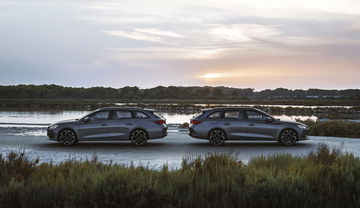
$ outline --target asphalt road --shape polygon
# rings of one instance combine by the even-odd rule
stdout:
[[[200,140],[191,138],[184,132],[169,132],[168,136],[162,139],[152,140],[145,146],[133,146],[129,141],[109,142],[81,142],[71,147],[63,146],[56,142],[48,140],[45,136],[10,136],[0,135],[0,153],[5,154],[11,151],[25,151],[30,158],[39,158],[41,162],[50,162],[57,163],[62,162],[68,159],[76,159],[80,160],[91,159],[95,154],[99,161],[106,162],[113,162],[123,164],[128,164],[132,161],[136,165],[143,165],[152,168],[160,168],[165,162],[172,168],[180,167],[182,159],[186,157],[203,156],[210,153],[232,153],[237,154],[239,159],[246,162],[253,157],[279,153],[287,153],[295,155],[304,155],[316,149],[320,143],[325,143],[333,147],[341,147],[343,151],[352,153],[356,156],[360,157],[360,139],[325,137],[311,137],[310,140],[300,142],[294,146],[289,147],[280,145],[276,142],[243,141],[229,142],[222,146],[216,147],[209,145],[206,140]]]

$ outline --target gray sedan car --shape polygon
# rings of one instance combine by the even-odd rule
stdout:
[[[252,108],[214,108],[212,109],[206,109],[192,119],[191,118],[189,129],[189,135],[194,138],[207,139],[213,145],[221,145],[227,140],[258,140],[277,141],[282,144],[287,145],[292,145],[301,140],[308,140],[309,127],[302,123],[291,121],[281,121],[272,117],[272,116],[258,109]]]
[[[167,134],[167,126],[164,118],[156,114],[151,110],[135,108],[106,107],[97,110],[79,119],[61,121],[51,125],[47,129],[47,135],[50,140],[55,140],[64,145],[71,145],[76,143],[79,141],[89,141],[122,140],[130,140],[135,145],[144,145],[149,139],[164,138]]]

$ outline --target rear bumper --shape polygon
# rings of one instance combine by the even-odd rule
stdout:
[[[187,134],[193,138],[200,139],[207,139],[202,137],[199,135],[199,134],[194,128],[190,127],[188,129],[189,133]]]
[[[167,128],[168,130],[167,126],[165,127],[159,132],[153,132],[149,135],[149,139],[158,139],[166,137],[168,135]]]

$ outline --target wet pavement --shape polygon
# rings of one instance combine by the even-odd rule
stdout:
[[[54,141],[47,140],[47,137],[43,136],[0,135],[0,153],[5,154],[11,151],[25,151],[30,158],[39,158],[41,162],[48,162],[59,163],[69,159],[85,160],[90,159],[95,155],[102,162],[110,162],[128,165],[132,161],[134,165],[143,165],[152,168],[161,168],[163,164],[167,163],[170,168],[177,168],[181,166],[182,158],[187,157],[204,156],[208,154],[217,153],[232,153],[237,155],[240,160],[246,162],[253,157],[272,154],[283,153],[288,153],[294,155],[305,155],[317,148],[320,143],[328,144],[331,147],[341,147],[344,152],[352,153],[356,156],[360,157],[360,139],[328,137],[318,137],[312,136],[309,140],[300,142],[293,146],[284,146],[280,145],[276,142],[250,141],[229,141],[222,146],[212,146],[205,140],[193,139],[185,132],[171,131],[168,136],[162,139],[150,140],[146,146],[133,146],[129,141],[109,142],[80,142],[72,147],[64,146]]]

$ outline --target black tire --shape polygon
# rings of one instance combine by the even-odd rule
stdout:
[[[223,145],[225,141],[227,138],[226,134],[223,130],[219,129],[213,129],[215,130],[211,130],[208,135],[208,139],[211,145],[218,146]]]
[[[129,138],[132,144],[136,146],[141,146],[146,144],[148,139],[149,139],[149,137],[146,131],[145,131],[141,129],[137,129],[133,130],[130,134]]]
[[[58,140],[61,144],[66,146],[70,146],[77,143],[78,142],[76,133],[73,130],[69,129],[64,129],[60,131],[58,136]]]
[[[288,146],[293,145],[298,141],[298,136],[296,131],[292,129],[286,129],[282,131],[279,136],[279,142],[284,145]]]

